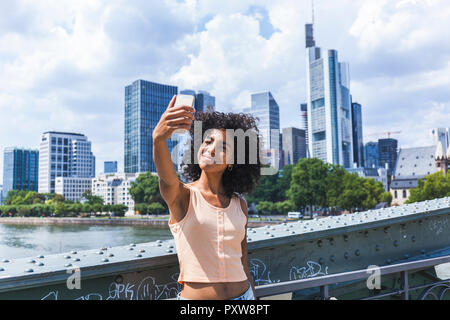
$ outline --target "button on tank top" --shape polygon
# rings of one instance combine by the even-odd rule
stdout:
[[[231,197],[230,204],[225,208],[216,207],[207,202],[201,193],[195,186],[186,185],[190,190],[189,206],[185,216],[182,220],[176,223],[169,220],[169,226],[175,241],[180,268],[178,282],[235,282],[248,280],[242,264],[242,242],[245,236],[246,217],[241,208],[239,197],[235,196]]]

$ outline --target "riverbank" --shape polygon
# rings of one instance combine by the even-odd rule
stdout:
[[[51,217],[0,217],[0,224],[31,225],[112,225],[125,226],[123,225],[147,226],[155,228],[168,228],[168,216],[161,216],[157,218],[144,216],[139,217],[95,218],[57,217],[59,218]],[[250,220],[248,223],[248,227],[252,228],[281,223],[282,221],[278,220],[264,221],[254,221]]]

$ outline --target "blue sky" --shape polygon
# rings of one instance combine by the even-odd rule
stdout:
[[[97,172],[102,172],[104,160],[119,160],[119,169],[123,168],[123,111],[124,87],[137,79],[142,79],[176,85],[181,89],[203,89],[216,96],[217,109],[221,111],[238,111],[250,105],[250,93],[271,91],[280,106],[282,127],[300,126],[299,105],[305,99],[305,69],[304,24],[311,21],[310,0],[247,1],[243,0],[215,1],[207,0],[165,1],[85,0],[52,2],[37,0],[19,0],[14,2],[0,1],[0,168],[3,168],[3,149],[8,146],[38,148],[41,134],[48,130],[71,131],[86,134],[92,142],[97,161]],[[363,104],[364,143],[379,138],[369,134],[388,131],[402,131],[396,137],[401,148],[431,145],[429,130],[434,127],[450,127],[450,3],[446,0],[315,0],[315,36],[318,47],[338,50],[340,60],[350,63],[352,99]],[[4,173],[0,169],[0,182]]]

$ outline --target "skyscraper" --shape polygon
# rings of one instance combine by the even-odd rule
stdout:
[[[438,145],[440,141],[445,151],[450,145],[450,128],[433,128],[432,130],[431,128],[432,143],[436,145]]]
[[[339,62],[338,57],[338,52],[335,50],[324,50],[315,46],[307,46],[314,43],[311,26],[305,29],[311,34],[307,34],[307,38],[311,38],[307,45],[306,51],[307,91],[308,135],[309,149],[311,157],[315,157],[329,163],[342,165],[347,168],[351,167],[353,161],[353,157],[350,91],[349,88],[350,81],[348,64]]]
[[[118,162],[116,161],[105,161],[104,164],[104,173],[117,173],[118,167]]]
[[[264,93],[251,94],[251,112],[254,116],[259,118],[258,124],[258,128],[261,132],[265,149],[272,149],[279,148],[280,122],[279,111],[279,107],[276,101],[270,92],[262,92]]]
[[[301,103],[300,106],[300,112],[301,122],[300,129],[304,130],[305,132],[306,153],[306,157],[309,158],[310,156],[309,148],[309,144],[308,135],[309,137],[308,130],[308,118],[307,107],[307,103]]]
[[[379,162],[378,143],[376,142],[369,142],[365,144],[364,151],[364,167],[367,168],[379,168]]]
[[[182,90],[179,94],[184,94],[193,95],[195,98],[194,106],[195,110],[201,112],[206,111],[210,108],[215,111],[215,97],[210,95],[209,92],[202,90],[198,90],[197,94],[194,90]]]
[[[38,193],[55,193],[55,183],[56,177],[63,177],[90,178],[95,177],[95,157],[91,150],[91,143],[85,135],[76,133],[58,132],[51,131],[43,133],[41,140],[39,152],[39,174]]]
[[[244,109],[244,112],[247,112],[258,118],[257,126],[262,137],[263,149],[264,150],[269,163],[273,166],[277,168],[282,164],[278,161],[282,160],[280,156],[281,151],[280,134],[280,124],[279,107],[276,101],[270,92],[264,92],[251,95],[251,108]]]
[[[298,162],[298,160],[302,158],[306,158],[306,151],[305,130],[293,127],[283,128],[282,133],[282,145],[284,157],[284,165],[294,164]]]
[[[306,48],[315,47],[315,42],[313,34],[313,25],[312,23],[310,24],[305,24],[305,42]]]
[[[9,147],[4,150],[3,186],[3,192],[5,196],[9,190],[19,190],[38,191],[38,174],[39,152],[38,150],[27,149],[14,147]]]
[[[352,103],[352,125],[353,147],[353,155],[354,163],[356,163],[358,167],[364,167],[364,147],[363,140],[362,123],[362,119],[361,104],[354,102],[356,103]]]
[[[177,94],[178,87],[141,80],[136,80],[130,85],[125,87],[125,126],[124,149],[124,167],[125,173],[148,172],[146,171],[156,172],[156,168],[153,160],[153,144],[152,133],[173,96]],[[169,138],[168,142],[169,150],[172,151],[174,144]]]
[[[388,166],[388,176],[392,175],[393,170],[395,167],[397,159],[397,154],[398,140],[390,138],[380,139],[378,141],[379,167],[386,167],[386,163]]]

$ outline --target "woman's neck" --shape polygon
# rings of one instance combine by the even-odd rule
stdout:
[[[214,194],[224,194],[224,188],[222,182],[222,177],[223,173],[221,172],[217,172],[210,173],[203,171],[202,172],[200,177],[197,181],[196,185],[202,189],[205,190],[209,190]]]

